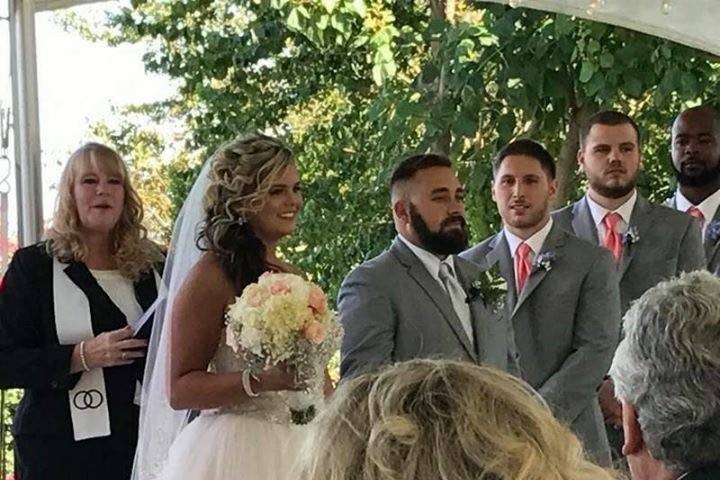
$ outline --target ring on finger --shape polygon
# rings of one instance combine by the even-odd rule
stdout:
[[[126,360],[126,353],[124,352],[121,353],[121,358],[122,360]]]

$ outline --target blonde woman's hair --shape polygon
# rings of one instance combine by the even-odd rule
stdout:
[[[204,198],[205,222],[198,239],[198,246],[217,255],[228,277],[243,286],[253,282],[266,270],[264,245],[256,236],[247,221],[250,215],[261,210],[273,183],[294,160],[292,151],[278,139],[258,133],[241,136],[222,146],[211,157],[212,164],[208,188]]]
[[[111,233],[112,251],[120,272],[129,279],[136,280],[145,272],[149,271],[155,263],[162,260],[162,255],[158,247],[147,238],[147,230],[142,226],[143,208],[140,198],[131,183],[126,166],[119,154],[108,146],[97,143],[87,143],[74,152],[70,157],[63,171],[59,185],[55,211],[51,225],[46,234],[48,253],[67,263],[72,261],[85,262],[89,250],[83,241],[81,233],[81,225],[73,192],[73,187],[80,167],[83,163],[108,162],[120,175],[124,190],[124,204],[120,218]]]
[[[301,460],[300,479],[306,480],[609,480],[617,477],[587,460],[577,438],[554,418],[548,409],[526,383],[498,370],[455,361],[431,360],[414,360],[389,367],[381,372],[364,374],[341,384],[329,406],[316,420]]]

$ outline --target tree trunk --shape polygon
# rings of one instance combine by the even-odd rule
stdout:
[[[430,0],[431,18],[436,19],[448,19],[448,3],[452,3],[450,10],[454,10],[454,0]],[[451,144],[451,132],[448,130],[440,134],[431,147],[432,152],[444,155],[449,157]],[[447,73],[444,65],[440,65],[440,72],[438,80],[436,102],[441,103],[445,95],[446,81],[446,77]],[[440,47],[438,42],[433,42],[431,46],[431,50],[433,54],[434,60],[440,63]],[[450,21],[452,24],[452,17]]]
[[[579,148],[579,140],[580,130],[582,123],[589,115],[592,111],[586,106],[578,107],[572,104],[569,110],[569,122],[567,134],[559,153],[556,165],[558,185],[558,190],[555,201],[553,203],[552,208],[559,208],[565,206],[569,200],[573,200],[572,196],[576,182],[577,162],[577,156]]]

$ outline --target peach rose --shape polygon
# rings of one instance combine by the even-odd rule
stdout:
[[[315,314],[321,315],[324,314],[327,308],[327,300],[325,295],[321,289],[316,286],[314,286],[310,289],[308,303],[309,307],[313,310]]]
[[[319,344],[323,342],[326,336],[326,328],[320,322],[316,321],[310,321],[305,327],[303,331],[303,336],[309,341],[315,344]]]
[[[270,287],[270,291],[272,295],[278,295],[288,293],[291,291],[290,287],[285,281],[279,280],[273,283]]]
[[[254,284],[247,287],[247,304],[252,307],[259,307],[266,301],[268,296],[266,290],[258,285]]]

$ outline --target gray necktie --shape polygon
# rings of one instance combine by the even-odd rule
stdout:
[[[439,277],[447,292],[451,300],[455,312],[470,342],[474,345],[474,338],[472,326],[471,317],[469,306],[466,300],[466,295],[449,264],[441,261],[439,272]]]

